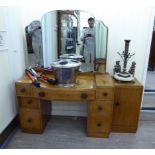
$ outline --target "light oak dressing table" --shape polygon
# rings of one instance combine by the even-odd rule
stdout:
[[[88,106],[87,127],[87,135],[91,137],[109,137],[110,131],[125,132],[136,132],[137,128],[140,109],[140,105],[142,96],[143,86],[136,80],[132,83],[122,83],[114,81],[112,77],[108,74],[94,73],[78,73],[75,86],[71,88],[64,88],[49,84],[41,82],[41,87],[37,88],[33,85],[26,75],[16,82],[16,94],[18,99],[20,127],[21,127],[22,131],[29,133],[42,133],[51,114],[52,103],[51,102],[52,100],[71,101],[87,101]],[[48,76],[53,76],[51,75],[45,75]]]

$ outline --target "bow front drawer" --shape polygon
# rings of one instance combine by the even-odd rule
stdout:
[[[41,99],[57,100],[73,100],[71,101],[78,100],[94,100],[95,98],[95,92],[94,90],[82,91],[78,91],[78,90],[76,91],[75,89],[73,90],[65,88],[65,91],[60,89],[51,90],[47,89],[39,88],[34,88],[33,91],[34,96]]]

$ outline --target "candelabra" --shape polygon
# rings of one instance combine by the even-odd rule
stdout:
[[[118,52],[118,53],[122,59],[123,61],[123,68],[121,69],[120,61],[116,61],[116,63],[114,67],[114,78],[120,81],[132,81],[134,78],[136,63],[133,61],[131,66],[128,72],[127,69],[127,64],[129,59],[134,55],[136,54],[134,53],[135,54],[130,54],[129,51],[129,46],[130,40],[125,40],[125,50],[121,53]]]

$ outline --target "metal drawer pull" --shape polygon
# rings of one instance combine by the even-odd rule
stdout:
[[[22,88],[21,91],[23,93],[27,90],[24,88]]]
[[[108,94],[109,93],[105,92],[104,91],[103,96],[108,96]]]
[[[30,118],[26,121],[30,123],[32,122],[32,118]]]
[[[45,97],[45,93],[43,92],[39,92],[39,96],[41,97]]]
[[[98,110],[101,111],[103,110],[103,107],[102,106],[98,106]]]
[[[86,93],[82,93],[81,96],[82,99],[87,99],[88,95]]]
[[[101,123],[97,123],[97,126],[100,127],[103,125]]]

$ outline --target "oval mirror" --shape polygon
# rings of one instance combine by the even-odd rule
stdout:
[[[97,20],[92,14],[85,11],[77,10],[56,10],[44,14],[41,19],[40,23],[37,21],[33,21],[30,25],[26,27],[26,31],[32,24],[39,26],[34,37],[40,36],[41,34],[41,39],[37,39],[42,41],[42,45],[39,46],[39,42],[38,45],[38,52],[36,47],[32,47],[37,45],[37,44],[32,43],[29,54],[34,53],[35,57],[33,60],[29,58],[29,65],[36,63],[44,66],[45,67],[50,67],[51,63],[59,59],[71,58],[80,60],[82,63],[80,70],[85,72],[90,71],[96,71],[105,72],[106,67],[107,45],[108,32],[108,28],[101,20]],[[32,42],[33,42],[33,35],[32,37]],[[28,41],[27,44],[28,46]],[[30,47],[30,42],[29,45]]]

